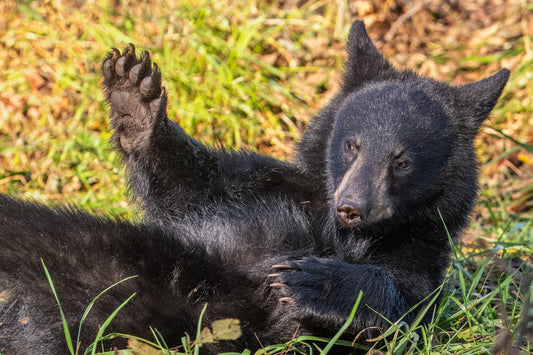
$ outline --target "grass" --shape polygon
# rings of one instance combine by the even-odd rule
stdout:
[[[482,168],[480,200],[462,245],[455,249],[453,263],[442,291],[444,296],[432,323],[425,329],[416,324],[392,324],[382,353],[420,352],[430,354],[490,354],[494,349],[522,353],[532,352],[531,324],[522,324],[531,305],[531,281],[524,270],[530,268],[533,240],[533,100],[532,5],[518,2],[501,7],[497,1],[486,1],[484,7],[454,9],[445,4],[435,11],[429,4],[400,25],[390,41],[383,41],[387,31],[411,8],[391,2],[356,2],[341,9],[348,1],[312,0],[297,6],[265,1],[239,2],[204,0],[184,0],[178,3],[159,0],[147,3],[134,0],[92,2],[88,3],[25,1],[0,3],[3,22],[0,26],[0,162],[0,192],[70,202],[118,216],[135,217],[127,200],[126,183],[118,156],[108,145],[110,130],[100,85],[99,64],[111,46],[124,47],[130,42],[151,51],[153,59],[160,65],[170,98],[169,116],[202,142],[254,150],[288,159],[307,121],[334,93],[344,56],[344,36],[353,18],[363,16],[381,51],[400,68],[417,68],[422,74],[459,84],[481,79],[506,66],[512,70],[510,81],[490,122],[477,141]],[[282,352],[296,344],[309,344],[308,351],[321,352],[313,343],[328,344],[314,338],[299,338],[288,344],[269,347],[267,354]],[[154,337],[162,349],[166,348],[154,329]]]
[[[61,305],[61,302],[54,286],[53,280],[43,260],[41,260],[46,277],[58,305],[67,347],[71,355],[79,354],[78,344],[80,343],[80,337],[83,324],[88,314],[97,300],[110,289],[123,282],[135,277],[135,276],[128,277],[108,287],[96,296],[89,304],[80,319],[76,341],[77,342],[73,342],[69,327]],[[103,337],[103,334],[110,323],[115,317],[124,305],[125,306],[135,295],[135,293],[129,297],[118,307],[112,313],[101,326],[95,338],[95,341],[85,350],[84,354],[89,354],[94,355],[99,344],[104,340],[113,338],[120,335],[109,334]]]

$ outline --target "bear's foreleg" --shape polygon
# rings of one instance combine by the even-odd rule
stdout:
[[[112,140],[116,148],[121,154],[130,176],[130,183],[135,197],[140,199],[148,209],[155,208],[165,210],[179,206],[180,210],[185,210],[192,205],[199,205],[211,189],[216,186],[217,161],[214,153],[190,137],[177,125],[169,120],[166,113],[167,97],[165,90],[161,85],[161,73],[157,65],[152,63],[149,53],[145,50],[139,59],[135,54],[135,46],[131,45],[121,54],[116,48],[107,56],[102,65],[106,95],[110,108],[111,123],[115,131]]]
[[[166,215],[179,216],[194,211],[206,211],[212,206],[220,206],[220,202],[235,203],[244,203],[262,198],[280,197],[302,203],[317,201],[321,206],[326,199],[319,189],[319,185],[293,165],[276,159],[249,152],[233,152],[206,147],[186,134],[181,127],[169,120],[166,113],[167,99],[165,89],[161,85],[161,73],[157,65],[152,63],[149,53],[145,50],[139,59],[135,54],[135,48],[132,44],[121,53],[115,48],[104,60],[102,67],[106,97],[110,107],[111,123],[115,131],[112,140],[116,148],[121,154],[130,176],[130,186],[135,196],[152,217],[164,219]]]
[[[309,329],[330,331],[334,329],[340,329],[347,319],[358,298],[359,292],[364,292],[352,323],[346,333],[363,338],[374,337],[389,328],[390,324],[395,322],[407,313],[409,309],[406,299],[397,286],[392,274],[380,266],[364,264],[352,264],[337,258],[327,258],[307,257],[302,259],[289,262],[284,265],[274,265],[273,270],[270,276],[273,282],[270,286],[278,290],[280,298],[280,307],[285,307],[285,315],[300,322],[304,328]],[[408,322],[412,319],[412,315],[408,313],[404,320]]]

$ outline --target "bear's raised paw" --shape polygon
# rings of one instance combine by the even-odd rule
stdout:
[[[136,57],[134,44],[130,44],[122,53],[114,47],[104,61],[102,67],[102,71],[104,78],[103,84],[106,92],[106,99],[111,109],[111,122],[115,132],[114,141],[118,148],[128,153],[145,148],[150,144],[153,131],[158,124],[166,121],[166,110],[167,98],[165,89],[161,85],[161,73],[156,63],[152,63],[149,52],[145,50],[140,57]]]

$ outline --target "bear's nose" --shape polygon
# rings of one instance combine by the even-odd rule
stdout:
[[[337,207],[336,211],[338,220],[345,226],[350,228],[355,226],[363,222],[364,218],[363,207],[349,202],[341,202]]]

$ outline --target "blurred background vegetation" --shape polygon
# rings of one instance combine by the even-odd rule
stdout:
[[[480,201],[464,239],[456,270],[471,276],[488,257],[509,260],[518,265],[532,262],[533,246],[533,4],[525,0],[397,0],[315,0],[303,1],[157,0],[149,2],[132,0],[82,1],[4,1],[0,7],[0,192],[48,200],[68,201],[110,214],[131,217],[133,212],[127,200],[126,181],[117,155],[107,143],[111,133],[100,85],[100,64],[110,47],[124,48],[131,41],[140,49],[148,49],[162,70],[164,83],[169,93],[169,117],[203,143],[257,151],[289,160],[295,143],[309,120],[336,92],[345,55],[346,32],[354,19],[363,19],[378,49],[399,69],[411,68],[434,78],[460,84],[482,79],[507,66],[513,73],[500,102],[478,140],[482,188]],[[507,325],[498,322],[489,343],[496,343],[497,330],[518,324],[520,312],[513,312]],[[482,266],[485,283],[471,292],[494,292],[484,286],[498,262]],[[523,305],[524,295],[516,281],[513,302],[505,305]],[[493,309],[493,319],[501,319]]]

